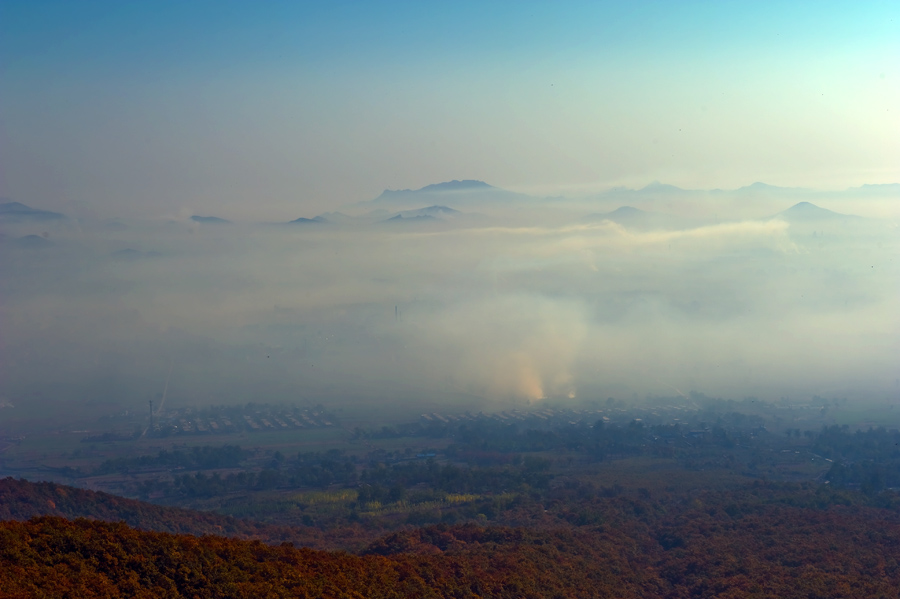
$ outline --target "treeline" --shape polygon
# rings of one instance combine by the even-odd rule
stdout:
[[[258,470],[246,470],[227,474],[198,472],[191,474],[176,475],[172,481],[153,479],[143,481],[138,490],[140,496],[149,497],[156,493],[190,499],[213,497],[235,492],[263,491],[281,488],[324,488],[334,485],[354,485],[358,480],[356,459],[337,449],[326,452],[300,452],[292,460],[277,451],[263,461],[263,467]]]
[[[220,447],[208,446],[198,446],[185,450],[161,451],[156,455],[114,458],[101,463],[95,472],[97,474],[126,473],[130,471],[155,468],[201,470],[238,467],[243,460],[250,456],[251,452],[238,446],[225,445]]]
[[[748,440],[752,433],[764,432],[763,419],[757,416],[731,412],[719,413],[709,411],[695,416],[692,422],[679,424],[646,424],[638,418],[624,424],[608,423],[601,419],[592,424],[582,422],[566,424],[549,423],[539,427],[535,419],[524,422],[504,422],[488,419],[475,421],[408,423],[368,430],[355,428],[353,439],[416,438],[452,438],[457,447],[472,450],[508,452],[528,452],[567,449],[579,451],[593,451],[601,456],[605,454],[634,453],[648,442],[669,441],[685,437],[693,442],[729,447]]]
[[[536,456],[514,456],[510,465],[502,467],[471,467],[439,463],[432,459],[385,464],[381,463],[358,468],[355,459],[341,452],[333,451],[329,454],[308,453],[299,455],[294,461],[273,459],[268,467],[258,471],[244,471],[221,475],[217,473],[208,474],[200,472],[175,476],[172,482],[150,480],[143,482],[139,491],[144,497],[159,492],[191,499],[214,497],[236,492],[310,488],[323,489],[334,485],[358,487],[362,503],[374,501],[382,502],[411,501],[415,503],[433,500],[436,493],[497,493],[546,488],[552,477],[546,470],[550,467],[550,461]],[[414,487],[421,489],[408,491]]]
[[[831,426],[825,428],[816,436],[812,446],[812,450],[834,462],[824,478],[833,486],[854,487],[868,495],[875,495],[888,488],[900,488],[900,431],[895,430],[889,431],[882,427],[860,431],[850,432],[848,427]]]
[[[43,518],[27,523],[0,523],[0,597],[120,597],[261,598],[265,597],[406,599],[411,597],[586,598],[616,596],[628,598],[642,596],[635,575],[623,557],[591,563],[594,556],[589,544],[566,535],[534,534],[476,529],[445,529],[437,535],[446,537],[457,549],[440,555],[405,553],[356,555],[296,549],[288,545],[275,546],[211,537],[201,538],[142,532],[117,524]]]
[[[605,423],[602,419],[591,425],[577,424],[546,429],[520,428],[517,424],[481,423],[460,425],[447,455],[454,456],[474,456],[488,452],[510,453],[515,452],[523,453],[562,450],[578,453],[595,460],[644,454],[674,455],[679,452],[696,450],[705,447],[732,448],[739,444],[751,444],[751,434],[748,430],[736,429],[727,429],[720,423],[695,429],[680,424],[664,425],[645,425],[641,420],[634,420],[623,426]]]
[[[458,424],[451,442],[437,459],[427,459],[412,452],[373,452],[367,456],[353,456],[338,450],[299,453],[293,456],[249,451],[236,446],[196,447],[186,450],[160,451],[157,455],[107,460],[96,473],[138,473],[158,468],[189,471],[171,478],[147,479],[131,491],[144,498],[163,496],[169,500],[210,498],[230,494],[286,489],[327,489],[335,486],[360,490],[362,503],[425,502],[447,493],[493,494],[546,489],[558,470],[554,463],[593,462],[643,455],[676,458],[684,468],[699,470],[716,466],[757,478],[775,470],[778,454],[767,450],[785,443],[739,415],[729,414],[710,423],[647,425],[636,419],[625,425],[610,424],[601,420],[592,425],[574,424],[545,429],[524,428],[519,425],[487,421]],[[834,461],[824,480],[834,486],[857,488],[872,496],[888,488],[900,487],[900,432],[881,429],[851,432],[845,427],[827,427],[817,434],[807,433],[812,454]],[[202,471],[241,467],[241,472],[207,473]]]
[[[834,425],[823,429],[815,438],[812,447],[814,451],[827,458],[857,461],[864,460],[887,461],[900,459],[900,431],[896,430],[889,431],[882,427],[865,430],[850,431],[846,425],[840,426]]]
[[[536,429],[488,421],[460,424],[455,430],[452,443],[443,451],[440,460],[417,457],[410,451],[393,453],[374,452],[368,456],[353,456],[335,449],[324,452],[302,452],[290,457],[277,452],[262,457],[236,446],[197,447],[184,451],[161,451],[158,455],[110,460],[101,465],[97,473],[125,473],[160,467],[193,471],[168,479],[145,479],[133,492],[144,498],[164,496],[169,500],[210,498],[230,494],[286,489],[325,489],[336,486],[360,489],[363,503],[409,501],[416,503],[433,500],[436,494],[457,493],[491,494],[546,488],[552,478],[552,460],[537,454],[561,453],[592,461],[641,455],[678,456],[695,456],[707,449],[729,449],[754,442],[745,430],[727,430],[718,424],[697,430],[680,425],[646,425],[636,419],[622,427],[599,420],[593,425],[569,425],[546,429]],[[241,472],[207,474],[202,470],[243,467]]]
[[[94,491],[80,489],[48,482],[33,482],[6,477],[0,480],[0,520],[13,520],[22,521],[38,516],[57,516],[73,519],[82,517],[105,521],[122,522],[139,529],[175,533],[186,533],[198,535],[214,534],[244,538],[295,538],[299,536],[296,531],[260,524],[210,512],[201,512],[174,507],[165,507]]]
[[[511,466],[487,468],[481,467],[462,467],[451,464],[441,464],[433,460],[404,463],[387,466],[381,465],[363,470],[359,480],[363,483],[360,493],[364,493],[366,488],[380,502],[387,493],[393,501],[405,500],[410,496],[415,502],[417,491],[405,491],[418,486],[424,486],[433,491],[466,494],[502,493],[532,489],[546,489],[552,477],[546,471],[550,465],[549,460],[532,456],[518,457]],[[431,494],[419,492],[428,499]]]
[[[720,597],[724,598],[823,597],[842,599],[895,597],[900,584],[900,556],[897,552],[900,524],[892,511],[867,508],[813,508],[791,505],[782,500],[793,493],[762,484],[730,494],[702,494],[687,502],[672,498],[622,496],[586,502],[603,512],[586,524],[568,529],[440,525],[398,532],[377,540],[359,554],[331,553],[208,536],[203,538],[137,531],[122,524],[52,518],[0,523],[0,597],[360,597],[375,598],[444,597],[555,598]],[[576,501],[549,509],[578,508]]]

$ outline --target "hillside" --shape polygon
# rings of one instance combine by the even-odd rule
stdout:
[[[697,502],[666,516],[655,501],[631,502],[627,519],[602,522],[572,530],[535,530],[443,525],[394,534],[372,545],[363,555],[325,552],[210,536],[198,537],[139,531],[124,524],[46,517],[24,522],[0,522],[0,597],[282,597],[612,597],[772,597],[892,597],[900,585],[900,528],[895,515],[878,510],[833,508],[821,510],[777,504],[751,506],[738,500],[720,506]]]
[[[19,202],[2,202],[0,205],[0,221],[7,222],[40,222],[62,220],[66,218],[64,214],[33,208]]]
[[[0,596],[83,597],[368,597],[606,597],[615,581],[604,567],[581,571],[577,577],[568,577],[574,563],[545,561],[548,556],[558,553],[556,548],[535,546],[513,556],[492,556],[486,550],[498,544],[487,539],[487,546],[468,555],[436,556],[354,556],[343,553],[328,553],[211,537],[200,538],[137,531],[121,524],[43,518],[27,523],[3,523],[0,527]],[[503,537],[498,546],[506,547]]]
[[[794,223],[845,220],[857,218],[856,217],[835,212],[815,205],[809,202],[799,202],[786,210],[782,211],[774,217]]]
[[[690,422],[675,426],[597,421],[593,427],[572,425],[573,413],[559,414],[563,427],[523,428],[488,421],[401,426],[407,435],[453,432],[456,444],[443,452],[454,459],[394,460],[384,451],[357,458],[339,451],[282,456],[266,470],[240,472],[224,478],[185,468],[169,483],[140,481],[142,495],[257,519],[266,524],[152,504],[46,483],[0,480],[0,589],[0,597],[115,596],[484,597],[726,597],[893,597],[900,583],[900,463],[897,430],[854,431],[835,425],[809,435],[768,433],[758,418],[730,412],[713,419],[706,411],[695,416],[718,424],[707,431]],[[250,453],[229,446],[105,461],[95,473],[133,472],[150,461],[221,467],[230,455],[240,464]],[[376,443],[380,434],[396,442],[398,429],[356,430],[357,436]],[[284,541],[318,548],[297,550]]]
[[[39,516],[56,516],[70,519],[83,518],[112,522],[123,522],[130,526],[141,530],[198,535],[208,535],[213,534],[238,538],[277,541],[288,540],[301,543],[300,537],[304,537],[305,544],[315,544],[315,538],[319,536],[315,530],[304,531],[303,527],[290,528],[266,525],[208,512],[161,506],[100,492],[80,489],[48,482],[33,482],[8,478],[0,479],[0,520],[22,521]]]

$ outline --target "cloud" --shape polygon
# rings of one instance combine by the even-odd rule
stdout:
[[[0,394],[19,406],[21,393],[51,388],[74,401],[87,395],[122,402],[144,401],[175,361],[169,402],[177,403],[326,396],[351,401],[461,396],[482,402],[569,400],[671,393],[672,388],[736,397],[827,393],[872,400],[892,394],[900,326],[896,309],[897,241],[894,231],[864,220],[858,227],[815,234],[779,220],[729,220],[720,208],[721,223],[666,231],[640,231],[607,221],[586,224],[577,218],[593,209],[584,205],[549,224],[544,210],[518,210],[512,225],[416,232],[372,227],[307,229],[239,224],[224,228],[194,227],[182,222],[128,222],[125,228],[111,229],[85,222],[78,231],[53,231],[54,249],[36,252],[0,247],[3,345],[0,363]],[[130,248],[136,251],[135,260],[116,260],[116,252]]]

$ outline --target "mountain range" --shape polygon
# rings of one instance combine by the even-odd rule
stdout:
[[[646,230],[670,230],[688,228],[704,224],[702,221],[660,212],[643,210],[630,206],[622,206],[612,211],[604,213],[594,213],[586,215],[582,220],[588,222],[594,222],[611,221],[629,229]]]
[[[0,597],[376,597],[398,599],[409,597],[585,598],[620,597],[893,597],[900,581],[897,568],[883,565],[895,554],[899,527],[893,509],[838,504],[847,497],[759,481],[735,491],[703,489],[689,498],[642,488],[636,492],[587,488],[580,495],[568,488],[556,489],[553,502],[518,508],[539,510],[528,524],[515,527],[469,523],[409,527],[380,537],[356,551],[321,551],[294,547],[290,534],[282,541],[261,533],[268,528],[221,516],[158,506],[57,485],[0,480]],[[551,511],[564,516],[565,526],[547,526],[534,519]],[[264,538],[269,544],[218,535]],[[580,491],[576,478],[566,482]]]
[[[233,224],[229,220],[213,216],[206,216],[192,215],[191,220],[198,223],[209,224]]]
[[[627,226],[651,229],[679,228],[690,225],[690,220],[645,208],[649,206],[670,206],[681,198],[728,198],[733,202],[744,203],[759,198],[775,201],[806,198],[839,200],[861,195],[868,197],[900,198],[900,184],[868,184],[839,191],[817,191],[812,189],[780,187],[758,182],[733,190],[691,190],[664,183],[654,182],[640,189],[617,187],[576,201],[563,198],[543,198],[511,191],[477,180],[452,180],[415,189],[385,190],[376,198],[354,204],[355,209],[364,207],[375,208],[358,215],[335,212],[324,213],[313,217],[300,217],[288,222],[295,225],[360,224],[382,221],[417,223],[458,220],[474,216],[472,210],[497,210],[523,206],[552,208],[555,202],[573,202],[605,204],[621,201],[620,207],[612,211],[588,214],[583,219],[589,221],[609,220]],[[0,222],[9,224],[63,221],[69,218],[63,214],[31,207],[19,202],[7,201],[0,203]],[[798,221],[828,218],[846,218],[838,213],[816,208],[811,202],[804,200],[777,216],[785,220]],[[196,223],[214,225],[231,224],[230,220],[216,216],[192,215],[189,220]],[[632,202],[645,207],[639,210]]]
[[[415,190],[406,189],[402,190],[385,190],[375,199],[359,204],[364,205],[373,204],[377,205],[404,206],[424,205],[429,206],[436,205],[454,207],[467,207],[498,203],[509,203],[517,201],[535,201],[534,197],[492,186],[482,181],[472,180],[454,180],[447,182],[429,185]]]
[[[845,221],[849,219],[856,219],[860,217],[840,213],[823,208],[809,202],[804,201],[798,203],[774,216],[776,218],[794,223],[806,223],[816,221]]]
[[[28,222],[57,221],[67,218],[64,214],[32,208],[19,202],[7,201],[0,204],[0,221],[5,222]]]

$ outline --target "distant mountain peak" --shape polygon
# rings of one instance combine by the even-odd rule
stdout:
[[[607,214],[611,215],[635,215],[640,214],[645,212],[640,209],[630,206],[621,206]]]
[[[229,220],[213,216],[204,216],[194,215],[189,218],[195,222],[209,224],[233,224]]]
[[[405,216],[402,214],[398,214],[382,222],[389,223],[399,223],[430,222],[438,220],[433,216],[426,214],[422,214],[411,216]]]
[[[452,180],[452,181],[428,185],[417,191],[452,191],[478,189],[489,189],[494,187],[484,182],[477,180]]]
[[[739,193],[757,192],[776,193],[805,193],[809,191],[808,189],[792,187],[785,187],[773,185],[757,181],[751,184],[739,188],[735,191]]]
[[[638,191],[645,192],[681,192],[685,190],[670,184],[665,184],[658,181],[654,181]]]
[[[488,203],[499,202],[529,201],[533,199],[529,196],[500,188],[478,180],[454,180],[446,182],[428,185],[418,189],[386,190],[373,200],[367,201],[360,204],[378,203],[412,207],[416,205],[438,204],[444,206],[458,207],[463,206],[484,205]]]
[[[642,210],[631,206],[621,206],[610,212],[602,213],[594,213],[585,215],[584,220],[593,221],[602,221],[606,220],[622,224],[633,224],[637,222],[645,222],[652,214]]]
[[[64,214],[32,208],[19,202],[12,201],[8,202],[0,203],[0,218],[6,218],[20,220],[58,220],[66,218]]]
[[[480,180],[453,180],[451,181],[427,185],[421,188],[413,190],[411,189],[393,190],[389,189],[385,190],[382,195],[391,194],[439,193],[444,192],[495,189],[490,185]]]
[[[605,221],[610,221],[626,227],[647,230],[670,230],[687,228],[696,225],[697,221],[687,218],[660,212],[642,210],[633,206],[623,205],[608,213],[597,213],[586,215],[582,220],[594,222]]]
[[[414,222],[437,221],[447,221],[452,220],[463,215],[464,213],[446,206],[436,205],[428,207],[398,212],[391,217],[384,220],[383,222]]]
[[[5,213],[13,213],[30,212],[34,210],[26,205],[16,201],[10,201],[8,202],[0,203],[0,212]]]
[[[830,219],[839,219],[856,218],[851,215],[847,215],[822,208],[808,201],[802,201],[777,214],[776,218],[798,222],[799,221],[806,221]]]
[[[453,216],[463,214],[459,211],[445,206],[435,205],[415,210],[405,211],[401,213],[406,217],[422,215],[443,216]]]
[[[301,217],[289,222],[288,224],[321,224],[328,223],[328,220],[321,216],[317,216],[313,218],[309,218]]]
[[[892,195],[892,196],[900,194],[900,183],[888,183],[886,184],[864,184],[859,187],[847,190],[847,191],[861,193],[869,195]]]
[[[41,249],[52,246],[53,244],[45,238],[41,236],[31,234],[33,235],[27,235],[19,238],[14,241],[15,245],[22,248],[31,249]]]

